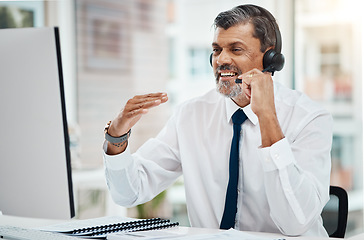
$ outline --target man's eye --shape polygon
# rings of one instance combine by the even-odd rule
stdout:
[[[233,51],[234,52],[242,51],[242,49],[240,48],[234,48]]]
[[[218,53],[221,52],[221,50],[219,49],[214,49],[212,50],[214,55],[220,54]]]

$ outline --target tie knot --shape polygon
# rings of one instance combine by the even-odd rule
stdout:
[[[238,109],[233,115],[232,117],[232,121],[234,125],[236,124],[241,125],[247,118],[247,117],[243,110],[242,109]]]

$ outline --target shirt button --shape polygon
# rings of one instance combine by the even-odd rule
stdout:
[[[279,157],[279,154],[275,154],[274,156],[276,160],[277,159],[278,161]]]
[[[266,157],[265,160],[266,162],[270,162],[270,158],[268,157]]]
[[[237,193],[240,194],[240,190],[238,189],[237,188]]]

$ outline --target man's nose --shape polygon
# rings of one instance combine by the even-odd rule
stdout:
[[[222,65],[227,64],[231,64],[232,62],[232,60],[230,56],[227,51],[223,50],[218,56],[217,59],[217,64],[221,66]]]

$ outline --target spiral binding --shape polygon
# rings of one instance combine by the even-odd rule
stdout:
[[[144,219],[119,223],[104,225],[90,227],[60,232],[68,235],[77,236],[87,238],[87,237],[105,239],[107,234],[111,233],[122,232],[133,232],[140,231],[155,230],[169,228],[174,227],[180,224],[177,222],[173,223],[166,219],[156,218],[149,219]]]

